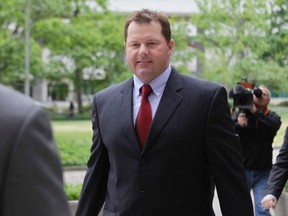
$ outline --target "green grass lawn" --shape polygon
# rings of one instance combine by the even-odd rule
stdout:
[[[277,133],[276,137],[274,139],[273,146],[276,147],[280,147],[282,145],[283,141],[286,128],[288,125],[288,110],[277,110],[275,111],[281,118],[282,123],[280,128],[278,132]],[[273,111],[273,108],[272,109]]]
[[[92,142],[92,128],[90,120],[66,120],[60,121],[52,121],[52,126],[55,138],[60,154],[63,166],[82,166],[86,165],[88,159],[90,154],[90,149]]]

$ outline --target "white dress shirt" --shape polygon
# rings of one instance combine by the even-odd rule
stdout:
[[[169,65],[167,69],[157,77],[154,79],[149,83],[143,83],[134,73],[133,78],[134,82],[133,97],[133,114],[134,126],[136,121],[137,116],[141,103],[141,98],[140,89],[144,84],[148,84],[151,86],[152,90],[151,94],[149,95],[148,99],[150,103],[152,111],[152,120],[154,117],[159,104],[166,85],[166,84],[171,72],[171,65]]]

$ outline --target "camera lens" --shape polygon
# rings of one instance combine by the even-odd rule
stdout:
[[[262,90],[258,88],[254,90],[254,94],[257,98],[261,98],[262,96]]]

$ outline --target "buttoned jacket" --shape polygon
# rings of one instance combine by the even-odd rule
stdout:
[[[77,216],[90,216],[98,214],[104,202],[104,216],[186,216],[213,215],[212,204],[214,189],[211,176],[216,184],[223,216],[252,216],[252,206],[244,173],[239,141],[234,131],[227,101],[227,92],[221,85],[182,75],[173,68],[171,72],[150,129],[144,148],[141,149],[134,129],[132,107],[133,78],[97,93],[93,99],[93,111],[92,115],[93,133],[93,142],[87,171],[80,200],[78,205]]]

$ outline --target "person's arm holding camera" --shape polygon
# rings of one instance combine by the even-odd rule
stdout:
[[[266,87],[262,86],[258,87],[262,90],[262,96],[260,97],[254,97],[253,101],[254,103],[253,107],[251,111],[259,122],[263,122],[261,124],[267,128],[266,132],[270,134],[273,138],[275,136],[281,125],[281,120],[279,116],[274,112],[272,112],[268,110],[268,106],[270,102],[270,92]],[[263,207],[267,209],[271,208],[275,208],[276,205],[278,200],[276,196],[270,191],[268,191],[267,195],[262,199],[261,203]],[[271,181],[269,178],[268,182]]]
[[[266,87],[262,86],[258,88],[262,90],[262,95],[261,97],[257,97],[254,95],[253,101],[254,103],[252,108],[249,112],[253,113],[256,118],[256,120],[262,122],[263,124],[267,129],[266,131],[273,137],[275,136],[281,125],[281,120],[279,116],[274,112],[268,110],[268,106],[270,102],[270,92]]]

